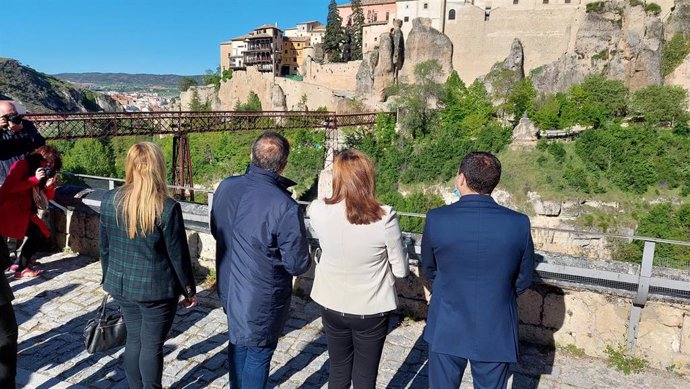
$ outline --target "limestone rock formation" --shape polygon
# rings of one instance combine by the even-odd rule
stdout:
[[[368,95],[372,93],[374,81],[374,74],[378,61],[379,52],[377,48],[365,54],[356,75],[356,93],[362,95]]]
[[[674,7],[664,31],[667,40],[671,39],[676,33],[680,33],[686,36],[690,35],[690,0],[675,0]]]
[[[671,85],[676,85],[684,88],[690,92],[690,55],[688,55],[680,65],[669,75],[665,78],[665,83]]]
[[[438,82],[445,82],[453,69],[452,63],[453,45],[449,37],[437,30],[431,27],[431,19],[427,18],[415,18],[412,22],[412,29],[408,35],[405,45],[405,63],[400,73],[401,81],[409,83],[414,83],[414,70],[416,65],[431,60],[436,60],[441,66],[443,70],[438,78]]]
[[[497,63],[493,66],[491,70],[483,79],[486,88],[488,93],[500,99],[507,95],[507,91],[511,89],[514,84],[524,79],[524,57],[522,44],[518,38],[514,39],[509,53],[505,60]],[[502,103],[502,100],[497,103]]]
[[[271,90],[271,103],[272,105],[271,110],[278,111],[287,111],[286,97],[284,92],[280,85],[273,84]]]
[[[518,144],[536,144],[538,138],[539,130],[534,123],[526,116],[521,118],[517,126],[513,129],[512,142]]]
[[[528,198],[533,207],[534,211],[538,215],[543,216],[556,217],[560,215],[561,211],[561,202],[542,200],[538,193],[534,192],[527,192]]]
[[[379,38],[379,44],[377,64],[374,70],[374,75],[372,92],[376,95],[380,97],[380,101],[384,101],[385,97],[385,89],[393,85],[395,80],[394,66],[393,61],[393,41],[390,33],[382,33]]]
[[[653,84],[660,84],[662,80],[660,67],[661,49],[664,27],[659,16],[646,13],[642,5],[631,6],[628,1],[614,0],[604,3],[603,9],[586,13],[579,27],[573,47],[557,61],[532,71],[533,82],[536,88],[543,92],[550,93],[566,91],[570,85],[580,83],[588,74],[604,74],[609,78],[622,80],[633,91],[642,87]]]

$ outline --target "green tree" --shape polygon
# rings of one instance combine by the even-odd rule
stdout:
[[[178,81],[178,87],[181,92],[187,91],[191,86],[197,86],[198,84],[195,78],[187,76],[183,77],[181,77]]]
[[[352,23],[350,29],[352,34],[351,45],[351,60],[361,60],[363,56],[362,49],[363,43],[363,27],[365,19],[361,0],[352,0],[351,5],[352,12],[351,19]]]
[[[674,125],[678,119],[686,118],[687,114],[686,108],[688,99],[687,92],[684,88],[678,86],[664,85],[651,85],[634,92],[632,97],[630,106],[630,110],[634,113],[643,117],[646,122],[653,125],[664,124]]]
[[[191,111],[210,111],[211,109],[211,102],[207,100],[202,103],[200,99],[197,88],[192,91],[192,95],[189,107],[190,112]]]
[[[575,122],[587,125],[601,126],[602,124],[615,117],[621,117],[625,115],[627,106],[627,99],[628,89],[622,81],[606,79],[603,75],[591,75],[586,77],[581,84],[572,86],[569,90],[568,94],[569,110],[574,110],[576,114],[574,118]]]
[[[535,99],[537,95],[537,92],[530,78],[524,78],[515,84],[507,97],[505,110],[507,114],[512,115],[517,122],[522,115],[527,113],[533,108]]]
[[[530,116],[535,123],[537,127],[543,130],[561,129],[561,116],[562,100],[555,95],[548,95],[536,104],[536,108]]]
[[[73,146],[63,156],[63,170],[74,173],[85,174],[108,177],[115,177],[114,157],[108,140],[85,139],[76,141]]]
[[[416,83],[402,86],[400,88],[400,97],[398,100],[401,112],[400,122],[404,130],[414,138],[418,138],[423,136],[431,131],[431,125],[435,117],[435,113],[431,106],[432,102],[441,98],[444,94],[443,86],[436,81],[436,80],[442,69],[439,63],[435,60],[431,60],[420,63],[415,66],[414,72]]]
[[[234,108],[235,111],[239,111],[256,112],[262,111],[262,105],[259,97],[254,91],[250,91],[247,102],[243,103],[237,102]]]
[[[331,0],[329,4],[328,11],[326,31],[322,45],[324,51],[327,55],[330,62],[341,62],[342,58],[341,46],[343,42],[345,33],[342,24],[342,19],[337,8],[336,0]]]
[[[232,78],[233,73],[231,69],[227,69],[222,72],[219,65],[214,72],[212,69],[207,69],[202,77],[202,82],[206,85],[214,85],[216,91],[218,91],[220,88],[221,81],[226,81]]]

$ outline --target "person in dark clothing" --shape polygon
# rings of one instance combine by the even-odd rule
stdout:
[[[164,157],[158,146],[149,142],[140,142],[131,147],[126,158],[125,184],[120,188],[109,191],[102,199],[100,225],[100,258],[103,275],[103,287],[121,307],[127,331],[127,337],[123,359],[129,387],[133,389],[162,389],[163,345],[172,325],[180,295],[184,295],[183,304],[187,309],[197,305],[196,288],[189,249],[180,205],[168,195]]]
[[[33,122],[25,119],[18,112],[14,103],[8,100],[4,100],[0,102],[0,186],[4,181],[11,166],[18,160],[23,158],[31,152],[45,144],[45,140],[37,130]]]
[[[300,208],[286,189],[296,183],[281,176],[287,164],[290,143],[278,133],[269,132],[262,135],[254,142],[252,149],[252,161],[244,175],[226,178],[219,186],[214,196],[211,215],[211,229],[216,242],[216,261],[219,297],[228,317],[229,339],[230,384],[232,389],[262,389],[266,386],[272,356],[288,316],[292,291],[292,277],[306,272],[310,265],[310,260],[303,216]]]

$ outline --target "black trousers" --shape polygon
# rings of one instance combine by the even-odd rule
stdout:
[[[163,353],[163,345],[172,326],[177,307],[177,299],[173,299],[150,302],[136,302],[128,300],[120,296],[112,296],[120,306],[127,330],[127,336],[124,354],[124,367],[130,389],[162,389]]]
[[[18,329],[14,311],[11,303],[0,305],[0,388],[14,389],[16,385],[15,380],[17,368],[17,351]],[[0,277],[5,277],[1,273]]]
[[[48,240],[37,225],[30,221],[26,234],[26,239],[19,255],[18,271],[22,271],[29,266],[30,261],[33,256],[40,248],[45,246]]]
[[[375,389],[378,369],[384,343],[388,328],[389,313],[379,317],[367,318],[344,317],[330,310],[322,309],[322,321],[326,334],[330,365],[328,389],[349,389],[351,382],[354,389]]]

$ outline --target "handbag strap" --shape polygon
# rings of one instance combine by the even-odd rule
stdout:
[[[101,306],[97,315],[97,318],[101,321],[105,320],[106,316],[106,305],[108,301],[109,297],[108,293],[104,295],[103,300]]]

